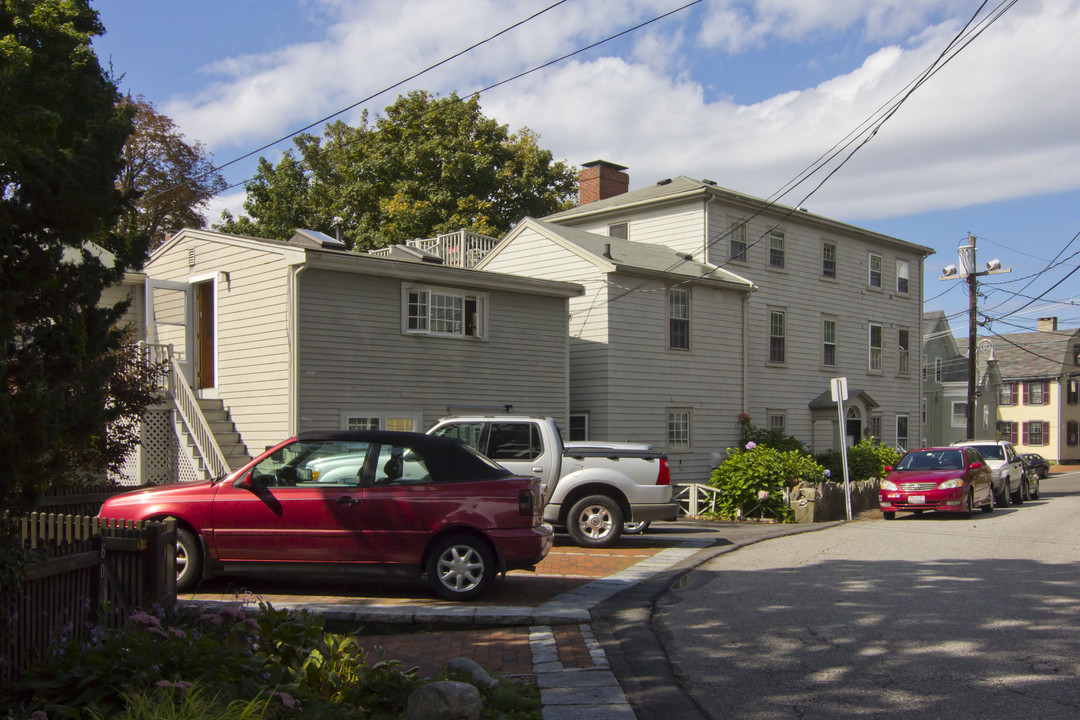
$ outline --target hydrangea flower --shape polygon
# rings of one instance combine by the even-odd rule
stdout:
[[[831,470],[825,468],[824,473],[824,477],[827,479],[831,478]]]
[[[746,450],[750,450],[754,449],[757,445],[752,440],[745,445]]]
[[[770,494],[768,490],[758,490],[758,497],[761,501],[769,498]]]

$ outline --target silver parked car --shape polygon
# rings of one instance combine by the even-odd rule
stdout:
[[[998,507],[1006,507],[1011,503],[1020,504],[1031,497],[1031,480],[1024,461],[1010,442],[1001,440],[967,440],[953,443],[954,446],[973,447],[981,454],[992,472],[992,478]],[[1036,479],[1036,496],[1038,492]]]

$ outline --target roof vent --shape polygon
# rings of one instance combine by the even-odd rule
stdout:
[[[346,250],[347,246],[344,243],[321,232],[307,229],[297,229],[294,234],[289,240],[289,244],[333,250]]]
[[[658,186],[662,186],[673,183],[671,178],[667,178],[659,181],[655,184]]]
[[[689,261],[693,261],[693,255],[690,253],[686,253],[680,252],[676,255],[684,260]]]
[[[713,186],[717,185],[716,181],[708,179],[703,179],[703,183],[707,185]]]

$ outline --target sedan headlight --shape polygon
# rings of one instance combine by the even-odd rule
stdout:
[[[940,489],[952,489],[962,487],[964,481],[960,478],[955,478],[944,481],[937,486]]]
[[[886,479],[883,479],[880,483],[880,489],[892,491],[898,491],[899,489],[896,483]]]

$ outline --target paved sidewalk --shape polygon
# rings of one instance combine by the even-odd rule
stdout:
[[[238,588],[234,582],[205,582],[198,592],[182,599],[208,605],[236,603],[239,597],[256,598],[277,607],[302,608],[322,614],[338,628],[386,628],[386,632],[358,636],[364,648],[376,654],[381,647],[383,659],[401,661],[406,668],[417,667],[421,677],[431,677],[455,657],[471,658],[492,672],[511,677],[533,677],[540,690],[544,720],[594,719],[633,720],[635,715],[592,629],[592,609],[621,592],[676,566],[688,567],[718,552],[772,537],[818,529],[834,524],[791,525],[681,521],[670,526],[707,529],[701,538],[672,540],[660,532],[622,541],[618,547],[593,550],[558,544],[534,573],[513,572],[496,581],[481,603],[465,604],[440,601],[415,582],[332,583],[311,581],[265,581],[251,584],[258,589]]]

